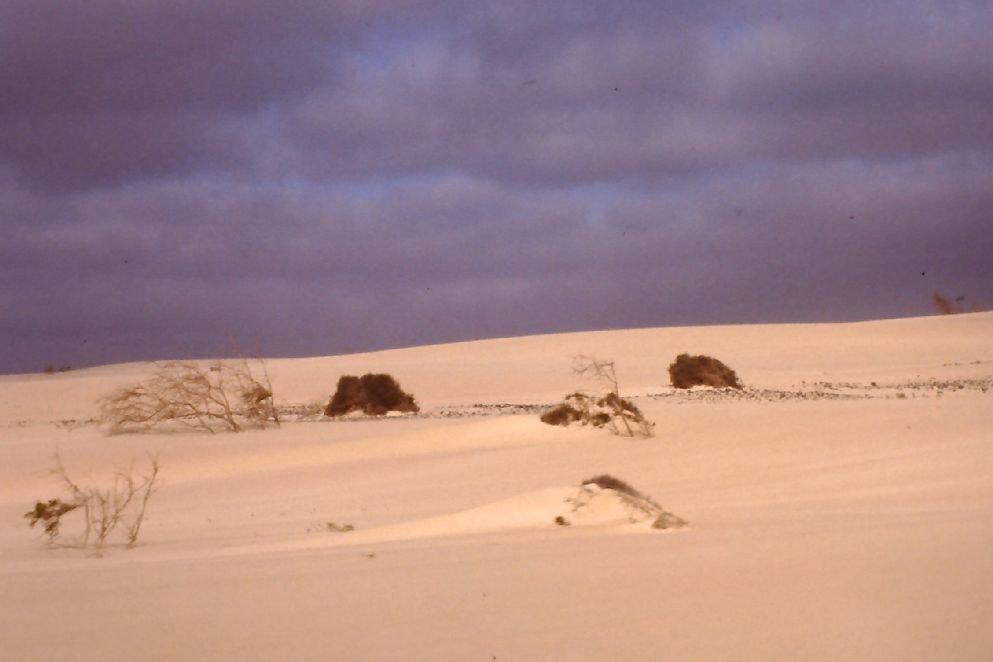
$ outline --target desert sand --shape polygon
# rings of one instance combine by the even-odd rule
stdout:
[[[993,640],[993,312],[844,324],[752,325],[592,332],[481,341],[333,357],[268,360],[277,403],[287,407],[326,402],[340,375],[388,371],[417,398],[422,415],[344,420],[287,420],[277,429],[236,433],[159,432],[112,435],[93,422],[97,397],[150,375],[152,363],[105,366],[60,374],[0,376],[0,660],[792,660],[989,660]],[[161,462],[161,489],[153,496],[138,547],[128,550],[115,541],[99,556],[66,544],[51,545],[21,517],[36,501],[61,495],[51,460],[56,449],[76,480],[97,483],[153,452]],[[654,439],[630,439],[592,428],[559,428],[542,424],[530,406],[553,404],[570,391],[597,386],[571,373],[572,356],[581,353],[615,360],[621,388],[657,425]],[[599,501],[568,526],[556,525],[582,480],[603,472],[619,477],[690,523],[664,532],[630,520],[616,502]],[[700,389],[678,393],[668,385],[667,366],[680,351],[714,355],[733,367],[748,388],[741,394]],[[355,527],[346,533],[329,529],[328,523]]]

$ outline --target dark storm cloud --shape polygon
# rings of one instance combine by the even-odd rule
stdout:
[[[988,150],[993,144],[993,119],[987,110],[993,101],[993,45],[986,36],[993,27],[993,9],[965,13],[953,5],[932,5],[892,15],[881,15],[873,4],[849,14],[759,28],[746,37],[738,36],[718,66],[718,103],[740,114],[752,139],[743,146],[762,154],[792,158],[828,158],[833,157],[898,158],[958,150]]]
[[[695,121],[686,114],[703,81],[703,42],[700,35],[663,24],[643,26],[626,23],[584,27],[564,35],[529,34],[531,57],[497,51],[462,36],[413,44],[407,49],[385,54],[355,68],[334,85],[309,97],[289,118],[288,136],[308,157],[305,161],[319,172],[333,175],[398,173],[461,168],[478,175],[516,181],[568,182],[632,176],[657,170],[681,170],[700,159],[681,134]],[[500,34],[484,33],[480,37],[498,41]]]
[[[189,173],[204,169],[230,169],[248,157],[240,134],[248,130],[236,121],[285,104],[334,77],[336,56],[357,36],[356,29],[392,11],[402,12],[407,3],[328,2],[309,0],[275,3],[264,0],[203,0],[171,2],[118,2],[114,0],[13,0],[0,7],[0,121],[0,157],[9,160],[29,182],[55,188],[113,184],[136,178]]]
[[[985,2],[758,2],[478,3],[422,2],[6,2],[0,9],[0,204],[4,232],[0,370],[38,370],[47,362],[85,364],[130,359],[224,354],[228,335],[262,343],[269,354],[313,354],[497,335],[637,325],[863,318],[926,313],[934,289],[992,306],[993,202],[993,9]]]
[[[303,162],[322,175],[404,173],[459,168],[478,175],[521,183],[539,181],[576,184],[605,179],[654,179],[705,174],[739,167],[758,158],[785,159],[855,158],[891,159],[965,149],[988,149],[993,141],[993,79],[992,12],[970,12],[934,5],[896,16],[880,15],[876,6],[835,16],[766,16],[730,28],[664,15],[619,14],[606,23],[580,23],[569,30],[532,20],[503,34],[492,25],[381,55],[305,101],[290,117],[289,137],[307,155]]]

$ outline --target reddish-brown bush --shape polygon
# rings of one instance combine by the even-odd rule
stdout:
[[[550,425],[567,426],[573,422],[581,420],[582,413],[568,404],[564,403],[557,405],[541,414],[540,419],[543,422]]]
[[[331,417],[340,416],[355,411],[360,411],[367,415],[384,415],[391,411],[406,413],[415,413],[420,411],[413,396],[403,391],[397,381],[389,374],[369,374],[359,377],[348,375],[340,377],[335,392],[324,411],[325,415]]]
[[[734,371],[718,359],[703,355],[692,356],[684,353],[677,356],[676,360],[669,366],[669,373],[672,386],[679,388],[688,388],[699,385],[721,388],[730,388],[741,389],[742,385]]]

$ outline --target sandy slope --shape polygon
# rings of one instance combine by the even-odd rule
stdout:
[[[161,434],[109,436],[90,423],[96,396],[148,374],[149,365],[111,366],[59,375],[0,376],[0,660],[549,660],[761,659],[986,660],[993,643],[993,313],[839,325],[782,325],[634,330],[497,340],[339,357],[270,361],[277,393],[286,404],[324,400],[341,372],[390,371],[433,413],[424,418],[288,423],[278,430],[223,435]],[[74,549],[48,549],[20,517],[38,499],[59,493],[47,469],[56,447],[73,473],[95,481],[152,451],[162,458],[164,485],[153,501],[141,548],[92,558]],[[531,415],[444,417],[476,403],[546,403],[583,384],[569,372],[570,356],[582,352],[616,358],[622,386],[658,425],[655,440],[626,440],[597,431],[550,428]],[[603,471],[619,476],[691,522],[687,529],[661,532],[625,524],[614,505],[603,503],[579,526],[560,527],[552,522],[583,479]],[[711,353],[729,362],[754,390],[752,400],[675,395],[664,385],[666,364],[680,351]],[[355,525],[351,533],[329,533],[326,522]]]

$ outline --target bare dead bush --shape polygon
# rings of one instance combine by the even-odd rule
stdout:
[[[727,388],[742,389],[742,385],[734,371],[718,359],[703,355],[694,356],[684,353],[679,355],[669,367],[670,382],[676,388],[688,388],[699,385],[720,388]]]
[[[395,378],[388,374],[374,374],[370,373],[359,377],[348,375],[340,377],[336,390],[324,411],[326,416],[333,417],[344,415],[354,411],[360,411],[367,415],[381,416],[391,411],[406,413],[416,413],[420,411],[413,396],[403,391]]]
[[[255,371],[246,359],[236,362],[217,361],[204,368],[192,362],[171,362],[160,364],[151,378],[137,385],[120,389],[101,400],[101,419],[114,433],[142,430],[173,424],[212,433],[218,430],[240,431],[244,429],[262,429],[271,424],[279,426],[279,416],[273,401],[272,387],[264,361],[258,360]]]
[[[592,377],[609,389],[605,394],[598,396],[577,391],[565,397],[564,402],[544,412],[540,417],[541,421],[551,425],[567,426],[573,423],[606,428],[615,435],[635,437],[652,437],[654,433],[654,424],[646,419],[638,407],[628,400],[621,397],[618,392],[619,388],[614,362],[601,360],[585,355],[580,355],[574,358],[574,374]]]
[[[102,487],[82,486],[70,477],[63,464],[60,455],[56,452],[54,473],[59,479],[68,494],[65,500],[58,498],[36,502],[35,507],[24,515],[31,527],[41,523],[50,544],[54,543],[62,531],[63,518],[70,513],[79,511],[82,515],[82,532],[70,545],[101,552],[109,536],[115,531],[121,531],[126,542],[126,548],[133,548],[136,544],[144,521],[149,500],[158,488],[159,463],[157,457],[149,456],[149,468],[147,472],[136,476],[133,466],[126,472],[116,472],[109,485]]]
[[[682,518],[667,511],[657,502],[650,497],[643,494],[625,481],[608,474],[600,474],[582,482],[580,486],[580,494],[572,500],[574,513],[589,505],[589,497],[594,493],[589,486],[595,486],[601,490],[612,490],[633,512],[632,521],[639,521],[643,518],[649,518],[652,522],[652,529],[667,529],[684,527],[688,522]]]

